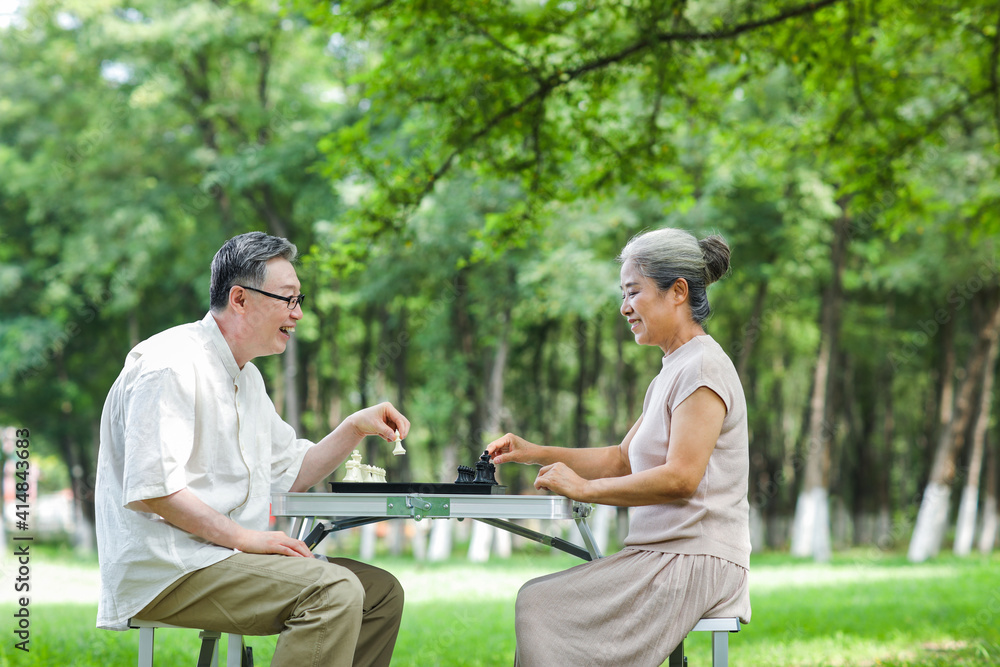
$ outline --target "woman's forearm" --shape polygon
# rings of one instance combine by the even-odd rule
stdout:
[[[610,446],[594,448],[574,448],[550,446],[540,447],[541,454],[536,462],[543,466],[558,462],[563,463],[581,477],[590,480],[606,477],[618,477],[629,473],[628,462],[624,458],[621,448],[617,446]]]

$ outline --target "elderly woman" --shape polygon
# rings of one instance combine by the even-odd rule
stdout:
[[[527,582],[519,592],[516,604],[516,664],[545,666],[574,664],[619,666],[660,665],[702,617],[739,616],[745,623],[750,620],[748,573],[750,549],[747,493],[749,468],[747,412],[740,380],[729,357],[702,326],[710,311],[705,288],[728,272],[730,250],[722,238],[714,235],[699,241],[685,230],[661,229],[631,239],[620,254],[622,299],[621,311],[638,343],[663,349],[662,368],[647,389],[642,414],[619,445],[596,448],[569,448],[536,445],[509,433],[487,446],[494,463],[541,464],[534,486],[583,502],[634,507],[624,548],[618,554]]]

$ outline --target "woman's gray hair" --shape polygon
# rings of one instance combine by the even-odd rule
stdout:
[[[250,232],[229,239],[216,254],[211,265],[210,300],[211,311],[220,312],[228,306],[229,293],[233,285],[243,285],[256,288],[262,288],[266,278],[267,263],[272,259],[280,257],[292,262],[296,259],[297,247],[285,238],[270,236],[262,232]]]
[[[684,278],[688,285],[692,317],[696,323],[701,324],[710,316],[710,309],[707,296],[707,286],[725,276],[729,269],[730,248],[721,236],[713,235],[699,241],[689,231],[673,228],[665,228],[639,234],[630,240],[617,258],[620,264],[633,263],[641,275],[652,280],[660,291],[665,291],[679,278]]]

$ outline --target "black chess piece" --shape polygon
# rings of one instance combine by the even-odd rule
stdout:
[[[457,467],[458,472],[458,476],[454,483],[457,484],[470,484],[474,482],[475,473],[473,467],[461,465]]]
[[[495,465],[491,463],[488,451],[484,452],[475,465],[476,473],[473,483],[479,484],[498,485],[494,475],[495,471]]]

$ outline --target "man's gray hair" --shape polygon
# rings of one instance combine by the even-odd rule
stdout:
[[[261,232],[250,232],[229,239],[216,254],[211,265],[210,306],[213,311],[218,312],[224,311],[228,305],[229,293],[233,285],[244,285],[248,287],[261,288],[266,280],[267,262],[278,257],[283,258],[291,262],[295,260],[297,253],[296,246],[284,238],[271,236]]]
[[[729,270],[730,250],[724,239],[717,235],[709,236],[699,241],[690,232],[672,227],[642,233],[630,240],[620,254],[617,260],[622,264],[632,261],[641,275],[652,280],[660,291],[666,290],[679,278],[685,278],[689,288],[689,301],[693,320],[701,325],[711,314],[707,296],[707,286],[723,277]]]

